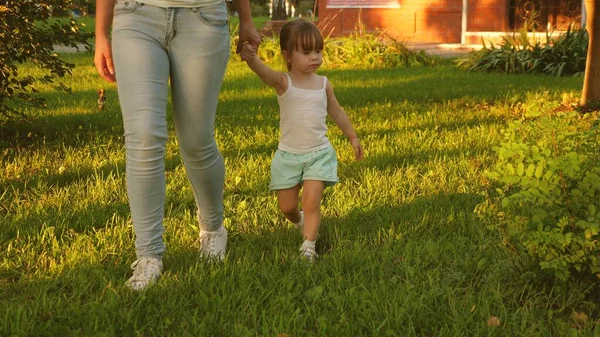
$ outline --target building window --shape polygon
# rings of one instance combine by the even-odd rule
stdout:
[[[562,30],[567,28],[569,24],[580,25],[581,19],[582,7],[582,0],[508,0],[508,26],[512,29],[518,29],[522,28],[526,22],[530,23],[529,29],[543,30],[547,29],[551,30],[556,29]]]

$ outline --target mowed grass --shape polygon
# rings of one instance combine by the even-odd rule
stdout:
[[[128,290],[123,284],[130,275],[129,264],[135,259],[134,238],[127,203],[122,124],[115,87],[99,80],[89,54],[67,55],[68,60],[77,64],[72,78],[66,79],[74,93],[65,95],[40,87],[48,101],[48,109],[27,111],[34,118],[0,127],[1,168],[0,177],[0,327],[1,336],[538,336],[593,335],[597,321],[597,307],[580,296],[580,289],[560,290],[531,284],[516,274],[498,236],[488,231],[473,213],[484,189],[485,172],[495,161],[491,148],[501,141],[506,122],[519,117],[518,103],[543,97],[559,101],[577,99],[583,79],[465,73],[449,67],[372,70],[324,70],[359,134],[367,157],[356,163],[350,145],[334,124],[330,124],[329,138],[338,151],[340,184],[326,191],[323,202],[323,221],[317,246],[322,258],[309,267],[297,259],[301,236],[279,213],[274,195],[268,189],[270,160],[278,141],[278,109],[274,93],[233,56],[222,89],[215,134],[226,163],[225,224],[229,231],[229,252],[224,263],[208,263],[198,257],[194,201],[177,148],[172,126],[166,154],[167,198],[165,218],[167,252],[164,258],[165,274],[157,285],[141,293]],[[96,111],[97,89],[106,88],[108,98],[104,111]],[[574,312],[587,313],[589,320],[574,319]]]

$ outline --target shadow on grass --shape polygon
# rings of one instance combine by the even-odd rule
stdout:
[[[565,90],[580,90],[583,79],[573,78],[563,78],[553,82],[554,77],[545,76],[489,74],[469,73],[448,67],[438,68],[427,68],[418,67],[398,70],[398,76],[395,78],[390,75],[390,70],[327,70],[323,72],[334,85],[334,90],[342,106],[349,107],[363,107],[370,102],[402,102],[406,101],[425,104],[439,103],[462,98],[473,98],[483,101],[492,101],[499,100],[507,94],[518,95],[522,99],[525,93],[546,91],[555,92],[561,92]],[[370,79],[382,81],[380,85],[367,86],[361,85],[358,79]],[[341,83],[336,87],[336,81]]]
[[[448,235],[464,236],[476,242],[481,239],[481,232],[472,225],[474,218],[473,211],[475,206],[482,201],[482,197],[474,194],[449,194],[413,198],[410,202],[378,206],[367,210],[356,208],[343,217],[327,216],[323,218],[318,243],[321,254],[334,254],[337,249],[345,249],[358,245],[366,249],[381,249],[380,245],[392,243],[396,240],[392,237],[383,237],[392,229],[397,229],[402,235],[402,240],[425,238],[442,238]],[[257,264],[266,260],[284,263],[297,259],[296,252],[302,241],[300,232],[286,221],[281,214],[277,214],[280,220],[272,227],[251,228],[240,232],[236,227],[230,228],[227,262],[237,265],[241,260],[246,264]],[[103,228],[115,214],[126,218],[128,214],[128,206],[121,203],[111,205],[87,207],[84,211],[73,214],[69,219],[60,219],[61,224],[43,221],[45,227],[62,227],[62,232],[71,231],[90,236],[93,242],[96,230]],[[169,270],[176,274],[184,272],[199,262],[197,245],[168,246],[165,259],[170,262]],[[124,242],[123,251],[109,258],[124,263],[122,256],[132,256],[135,247],[133,242]],[[42,227],[42,219],[24,219],[14,225],[13,230],[26,231],[25,225]],[[95,226],[89,223],[88,219],[94,219]],[[271,217],[263,212],[262,216]],[[59,238],[62,233],[55,233]],[[327,207],[326,199],[323,208]]]
[[[343,329],[352,336],[380,324],[389,324],[395,333],[404,332],[408,335],[422,335],[414,331],[433,332],[476,314],[475,322],[484,322],[490,316],[486,308],[483,313],[468,313],[475,301],[477,306],[501,311],[502,315],[522,307],[524,301],[567,303],[569,298],[558,299],[552,291],[544,293],[526,284],[506,269],[505,256],[497,251],[497,240],[487,235],[473,215],[473,209],[482,199],[472,194],[446,194],[414,198],[410,202],[377,206],[367,209],[356,208],[343,216],[324,217],[318,247],[321,257],[314,265],[307,266],[298,259],[301,234],[281,221],[276,229],[244,232],[231,228],[228,255],[225,263],[208,263],[199,257],[194,245],[169,246],[164,259],[165,271],[158,284],[143,292],[132,292],[123,285],[131,273],[128,266],[133,260],[133,242],[127,242],[121,251],[103,257],[100,261],[78,263],[51,273],[24,274],[21,279],[3,280],[0,297],[12,313],[12,325],[0,324],[13,333],[26,329],[47,332],[52,335],[73,331],[89,334],[100,331],[126,335],[133,334],[164,335],[166,331],[179,335],[236,335],[243,327],[270,335],[278,331],[265,316],[288,317],[301,313],[301,320],[286,327],[294,333],[318,333],[320,324],[335,323],[342,313],[362,319],[349,324],[334,324],[333,329]],[[448,309],[447,303],[455,303],[467,312],[461,316]],[[380,316],[391,311],[403,316],[394,320]],[[464,323],[461,332],[466,332],[473,326]],[[401,324],[408,319],[413,322],[411,328]],[[380,320],[369,326],[370,320]]]
[[[431,104],[467,97],[488,101],[498,100],[508,93],[519,93],[547,91],[579,90],[581,81],[577,79],[561,79],[561,81],[548,81],[548,76],[481,74],[466,73],[453,69],[433,70],[429,68],[409,68],[397,70],[398,77],[390,77],[390,70],[324,70],[323,73],[331,79],[332,83],[340,82],[339,87],[335,89],[337,98],[345,109],[368,110],[374,103],[393,102],[414,102],[426,109]],[[10,148],[17,147],[45,146],[56,144],[74,146],[93,135],[98,141],[123,137],[122,122],[115,88],[108,88],[106,108],[103,112],[96,112],[97,93],[91,90],[68,95],[60,93],[47,94],[48,103],[53,107],[68,108],[73,100],[78,101],[77,109],[84,110],[73,114],[49,115],[36,116],[29,122],[8,123],[0,126],[0,145]],[[243,91],[249,86],[256,85],[257,81],[251,74],[235,80],[224,80],[223,89],[241,93],[235,99],[220,100],[217,116],[216,128],[233,129],[240,126],[260,124],[266,127],[278,128],[278,109],[275,93],[268,97],[260,98],[246,98]],[[248,107],[262,107],[264,120],[257,121],[255,113],[248,113]],[[374,86],[354,86],[352,81],[359,82],[366,79],[374,79]],[[377,111],[372,111],[372,115],[381,117]],[[171,131],[170,111],[168,119]],[[482,120],[482,122],[494,122],[494,120]]]
[[[384,205],[366,210],[356,208],[343,217],[324,217],[317,246],[322,258],[317,263],[319,268],[329,269],[328,264],[338,264],[346,258],[362,251],[373,258],[401,259],[408,243],[417,240],[441,242],[447,239],[452,243],[457,237],[473,246],[485,246],[485,240],[473,219],[472,212],[475,205],[481,201],[481,197],[470,194],[451,194],[416,198],[410,202],[394,205]],[[165,281],[168,286],[158,286],[152,291],[156,295],[169,297],[171,287],[178,287],[177,282],[190,282],[187,274],[194,273],[193,279],[200,281],[197,290],[187,289],[190,294],[205,289],[218,289],[225,273],[232,287],[245,285],[237,281],[243,275],[272,282],[274,274],[298,271],[298,248],[302,241],[300,233],[283,220],[272,230],[257,229],[250,232],[239,232],[234,228],[230,229],[229,249],[225,266],[213,265],[208,267],[205,261],[198,257],[197,247],[192,245],[168,246],[165,258]],[[122,250],[102,257],[97,264],[84,263],[64,269],[50,277],[34,277],[29,270],[12,270],[12,277],[3,277],[2,301],[16,303],[25,299],[37,309],[30,320],[36,324],[49,324],[56,327],[60,325],[59,321],[50,322],[43,319],[45,303],[54,303],[38,297],[40,289],[45,289],[43,298],[71,298],[69,306],[60,306],[56,315],[68,316],[81,305],[92,301],[101,307],[108,292],[124,298],[117,301],[124,304],[132,294],[122,286],[129,274],[128,264],[134,259],[133,241],[124,243]],[[115,211],[112,206],[110,210],[99,208],[93,211],[100,216]],[[93,231],[85,231],[92,241],[96,241]],[[85,323],[70,322],[72,328]],[[385,264],[393,264],[399,262],[389,260]]]
[[[0,191],[8,191],[12,190],[17,192],[35,186],[47,186],[50,188],[61,188],[69,186],[82,181],[87,181],[92,178],[103,180],[109,177],[117,177],[125,174],[126,170],[125,163],[125,154],[123,150],[123,159],[117,163],[104,165],[98,168],[90,167],[84,167],[78,166],[75,170],[70,169],[60,173],[30,172],[31,174],[26,178],[22,178],[6,179],[0,180]],[[183,164],[179,155],[167,155],[165,158],[165,171],[171,171]]]
[[[346,110],[355,110],[354,115],[376,120],[381,119],[393,119],[395,113],[403,117],[406,112],[401,104],[410,103],[410,113],[427,113],[433,104],[440,104],[454,100],[469,99],[463,103],[484,102],[491,104],[509,99],[513,101],[522,101],[528,93],[547,91],[557,93],[580,90],[582,80],[570,78],[550,82],[547,76],[487,74],[473,74],[450,68],[418,68],[371,70],[323,70],[323,74],[329,78],[334,87],[337,99]],[[274,91],[270,97],[248,98],[243,95],[245,83],[255,86],[258,82],[246,80],[241,82],[226,82],[222,89],[240,91],[240,96],[220,102],[220,111],[218,115],[219,127],[233,128],[237,125],[257,125],[256,114],[248,113],[249,107],[261,107],[262,120],[258,123],[266,127],[277,128],[279,110]],[[499,121],[496,116],[472,121],[467,125],[474,125],[479,122],[492,123]],[[389,108],[383,109],[379,106],[385,103],[400,104],[398,111],[390,112]],[[446,127],[450,130],[459,126],[450,124]],[[373,80],[373,85],[365,85],[369,80]],[[397,72],[397,77],[390,75],[391,72]],[[242,113],[231,113],[240,109]],[[465,109],[471,109],[465,105]]]
[[[122,121],[114,89],[107,93],[108,98],[104,111],[97,111],[97,93],[93,91],[78,92],[70,94],[56,93],[44,95],[47,99],[48,110],[41,110],[39,115],[29,116],[27,120],[10,121],[4,124],[0,124],[0,146],[7,148],[24,149],[74,147],[84,146],[86,141],[93,141],[101,145],[106,143],[110,140],[116,140],[123,136]],[[54,109],[67,112],[63,113],[49,112]]]
[[[116,218],[128,219],[129,215],[129,205],[119,201],[112,201],[108,204],[104,205],[88,205],[83,209],[76,211],[66,211],[59,208],[46,209],[44,214],[41,214],[32,212],[26,215],[16,218],[12,218],[10,224],[4,224],[0,237],[0,246],[9,243],[19,236],[23,237],[33,234],[37,237],[44,229],[51,229],[56,237],[69,241],[67,233],[85,234],[92,235],[94,232],[107,226]]]
[[[363,173],[362,169],[369,168],[373,168],[379,171],[385,172],[391,169],[406,168],[425,164],[429,162],[436,161],[442,162],[446,160],[457,158],[473,156],[478,153],[481,153],[489,150],[488,148],[478,147],[469,147],[467,148],[437,151],[434,150],[403,153],[399,153],[396,155],[376,155],[370,156],[364,160],[359,162],[351,162],[340,166],[340,170],[339,175],[345,179],[359,178]]]

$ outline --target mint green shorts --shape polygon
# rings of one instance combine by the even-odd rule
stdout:
[[[271,180],[269,188],[272,190],[278,190],[290,188],[302,183],[305,180],[310,180],[323,181],[326,187],[334,185],[338,182],[337,171],[337,160],[336,153],[333,147],[329,146],[328,147],[312,152],[304,154],[295,154],[278,149],[274,155],[271,165]]]

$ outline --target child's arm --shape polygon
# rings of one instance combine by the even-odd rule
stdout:
[[[276,71],[265,65],[256,53],[256,49],[251,44],[247,43],[242,48],[241,56],[243,60],[245,60],[247,64],[253,72],[255,72],[264,83],[274,88],[278,95],[282,95],[287,89],[288,84],[287,82],[287,78],[284,73]]]
[[[333,92],[333,89],[331,84],[328,80],[326,85],[327,101],[327,108],[328,114],[334,121],[338,127],[339,127],[349,140],[354,150],[356,160],[361,160],[363,157],[363,150],[358,137],[347,115],[343,109],[338,102]]]

